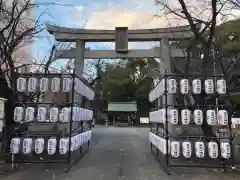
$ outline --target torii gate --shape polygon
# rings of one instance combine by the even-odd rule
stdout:
[[[61,50],[56,52],[56,56],[58,59],[63,58],[75,58],[75,67],[76,71],[79,75],[83,74],[84,63],[84,59],[96,59],[127,58],[136,58],[140,57],[147,58],[161,58],[164,63],[164,68],[169,72],[171,68],[170,61],[171,57],[184,57],[185,53],[179,49],[170,49],[169,44],[169,40],[176,40],[190,38],[194,35],[193,34],[190,29],[190,26],[184,26],[167,28],[147,29],[134,30],[130,30],[126,27],[116,27],[115,30],[106,30],[84,29],[80,29],[60,27],[53,25],[48,24],[47,29],[49,33],[54,35],[57,41],[64,42],[76,42],[76,48],[68,50]],[[128,50],[128,42],[132,41],[160,41],[160,48],[147,49],[143,50]],[[115,42],[115,50],[85,50],[85,42]],[[196,24],[196,28],[200,28],[201,24]]]
[[[84,65],[84,59],[99,59],[103,58],[107,59],[116,58],[135,58],[139,57],[148,58],[160,58],[163,62],[160,67],[160,72],[163,73],[166,71],[171,73],[171,58],[178,57],[185,57],[185,53],[179,49],[170,49],[169,42],[171,40],[176,40],[185,39],[193,37],[190,26],[184,26],[167,28],[147,29],[134,30],[130,30],[126,27],[116,27],[115,30],[106,30],[84,29],[80,29],[60,27],[52,25],[47,25],[47,29],[49,33],[54,35],[57,41],[64,42],[76,42],[76,48],[65,51],[65,50],[56,52],[56,58],[75,58],[74,66],[78,75],[82,76]],[[160,48],[147,49],[143,50],[128,50],[128,41],[160,41]],[[115,50],[85,50],[85,42],[115,42]],[[173,134],[176,132],[176,128],[175,128],[169,124],[169,132]],[[172,104],[173,97],[169,97],[168,100],[169,104]],[[196,28],[200,30],[201,24],[195,24]],[[164,101],[164,97],[162,100]]]

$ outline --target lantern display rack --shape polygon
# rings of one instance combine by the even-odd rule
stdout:
[[[5,139],[3,138],[5,133],[4,132],[5,124],[6,124],[5,109],[5,103],[7,100],[7,99],[0,97],[0,153],[4,153],[2,151],[3,147],[2,149],[3,142],[2,144],[3,141],[1,141]]]
[[[91,137],[91,122],[93,118],[93,111],[86,108],[83,103],[83,99],[86,102],[94,99],[94,92],[90,86],[81,78],[75,72],[71,74],[53,73],[48,74],[32,73],[25,73],[19,75],[13,85],[16,92],[17,93],[30,96],[36,96],[38,97],[31,101],[20,101],[14,103],[14,115],[13,119],[16,125],[16,129],[21,129],[23,127],[28,130],[16,130],[10,144],[10,151],[12,155],[12,164],[19,163],[67,163],[66,171],[69,171],[74,164],[78,162],[83,155],[85,155],[89,148]],[[64,98],[60,102],[56,102],[52,98],[57,97],[56,101],[60,98]]]
[[[231,106],[227,104],[221,104],[218,100],[223,96],[228,96],[226,82],[223,76],[200,76],[202,77],[192,75],[188,77],[180,74],[168,74],[166,73],[155,88],[149,93],[149,101],[151,101],[154,107],[152,109],[149,115],[151,126],[149,134],[149,139],[151,146],[151,151],[156,157],[162,167],[170,176],[170,167],[192,167],[215,168],[223,168],[224,170],[229,167],[235,167],[232,141],[233,137],[231,129]],[[216,136],[210,137],[203,135],[194,136],[190,135],[177,136],[169,131],[169,126],[176,130],[177,128],[190,127],[201,128],[204,122],[205,123],[216,131],[221,130],[225,130],[225,133],[216,133]],[[187,96],[191,96],[194,97],[194,102],[189,105],[191,103],[187,103]],[[180,97],[182,101],[179,103],[176,102],[176,97]],[[203,99],[202,93],[208,98]]]

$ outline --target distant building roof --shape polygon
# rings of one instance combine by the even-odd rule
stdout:
[[[135,101],[131,102],[112,102],[108,103],[108,111],[117,112],[136,112],[137,110],[137,105]]]

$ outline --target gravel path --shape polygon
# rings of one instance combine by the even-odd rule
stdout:
[[[62,166],[53,164],[49,165],[31,165],[26,167],[21,171],[5,177],[0,177],[1,180],[33,180],[46,180],[50,179],[67,180],[115,180],[119,179],[120,149],[123,149],[123,177],[120,179],[127,180],[177,180],[181,179],[188,180],[220,180],[240,179],[240,175],[235,173],[225,173],[220,171],[194,168],[196,169],[188,169],[184,168],[172,170],[173,174],[171,176],[167,176],[153,156],[150,151],[148,140],[148,128],[132,128],[134,127],[120,128],[112,127],[106,128],[102,126],[98,126],[93,129],[93,139],[91,145],[91,149],[85,157],[79,161],[77,165],[73,167],[69,173],[63,173]]]

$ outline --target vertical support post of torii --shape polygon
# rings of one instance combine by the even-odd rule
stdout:
[[[169,42],[168,38],[164,38],[162,39],[161,39],[160,43],[161,55],[161,59],[164,63],[164,69],[167,73],[171,73],[171,62],[170,51]]]
[[[81,77],[83,76],[84,66],[84,58],[85,42],[82,40],[76,40],[76,47],[75,56],[74,67],[77,74]]]
[[[161,72],[163,75],[165,72],[170,73],[172,72],[171,61],[171,56],[169,42],[168,38],[164,38],[160,40],[161,57],[161,61],[164,63],[161,63],[161,67],[163,64],[164,66],[165,67],[160,69],[164,72]],[[168,132],[175,136],[176,133],[176,128],[172,125],[169,122],[168,127]],[[173,104],[174,100],[174,95],[168,95],[167,98],[167,103],[169,104]],[[162,100],[162,104],[164,104],[165,101],[165,97],[163,96]]]

